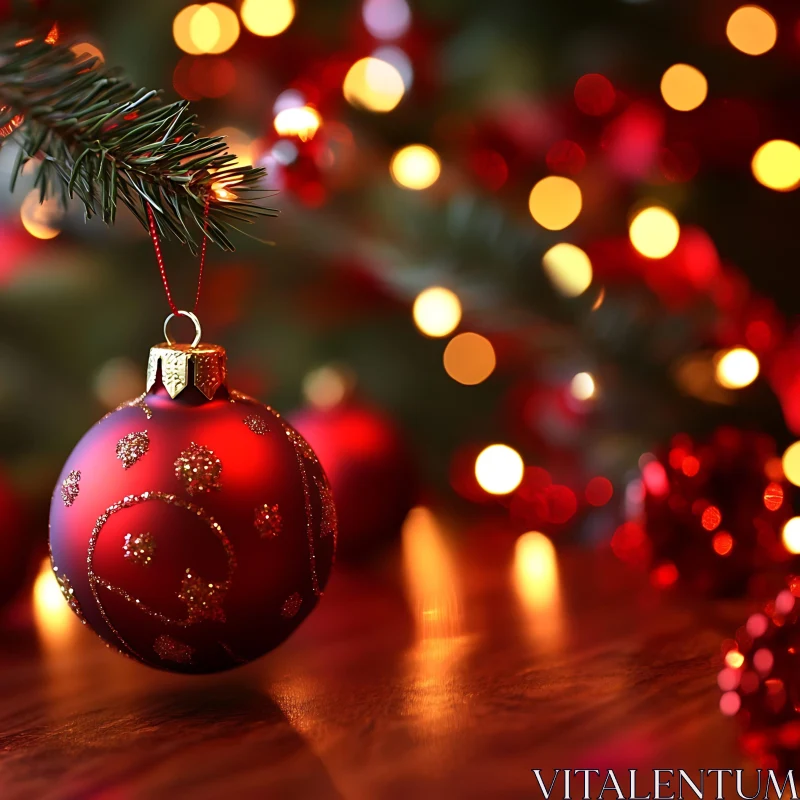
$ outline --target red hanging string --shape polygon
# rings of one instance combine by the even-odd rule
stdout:
[[[151,205],[147,203],[147,209],[150,235],[152,240],[162,281],[170,308],[173,314],[178,315],[179,310],[174,301],[169,285],[159,238],[154,216]],[[203,273],[207,249],[207,230],[210,202],[210,193],[206,198],[204,209],[203,236],[201,248],[197,288],[193,313],[197,313],[202,285]]]

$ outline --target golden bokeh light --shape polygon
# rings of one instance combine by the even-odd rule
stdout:
[[[782,540],[785,547],[790,553],[796,554],[800,554],[800,517],[793,517],[786,522],[782,531]]]
[[[98,64],[102,64],[105,60],[102,51],[96,46],[88,42],[82,42],[69,47],[78,58],[98,58]]]
[[[560,176],[549,176],[540,180],[533,188],[529,197],[529,211],[534,220],[547,230],[561,230],[567,227],[575,221],[579,215],[582,207],[582,196],[580,188],[575,182],[568,178]]]
[[[428,188],[438,180],[441,170],[440,160],[437,154],[432,148],[422,145],[409,145],[395,152],[390,163],[390,173],[395,183],[402,187],[415,190],[422,190]]]
[[[173,21],[173,37],[176,44],[183,51],[191,55],[200,55],[203,51],[196,46],[193,41],[190,30],[192,21],[197,11],[201,8],[201,4],[192,4],[182,9],[175,17]]]
[[[587,372],[581,372],[574,376],[570,384],[570,392],[575,399],[582,401],[586,401],[594,397],[596,390],[595,380],[591,374]]]
[[[274,120],[274,127],[277,133],[282,136],[297,136],[303,143],[313,138],[321,124],[321,118],[317,110],[309,106],[284,108],[276,116]]]
[[[378,113],[386,113],[394,109],[402,99],[405,89],[401,74],[394,66],[374,57],[359,59],[347,72],[343,85],[343,92],[346,99],[354,107]]]
[[[180,11],[173,20],[173,37],[177,46],[189,55],[212,54],[221,54],[230,49],[238,40],[240,29],[238,18],[232,9],[220,3],[213,2],[206,4],[191,4]]]
[[[24,199],[20,209],[20,215],[21,221],[26,231],[36,238],[46,240],[55,238],[61,231],[59,224],[63,220],[64,213],[59,201],[55,198],[49,198],[40,204],[40,193],[38,189],[29,192]]]
[[[771,140],[760,146],[752,158],[751,167],[753,174],[758,182],[767,187],[776,191],[792,191],[800,185],[800,147],[793,142],[785,140]]]
[[[651,206],[642,210],[635,215],[630,224],[629,233],[631,243],[638,252],[647,258],[656,259],[664,258],[674,250],[678,243],[680,235],[680,226],[674,215],[665,208],[657,206]]]
[[[558,566],[555,548],[548,537],[538,531],[531,531],[521,535],[516,541],[514,559],[514,575],[517,592],[527,608],[544,610],[550,608],[559,598]]]
[[[787,480],[796,486],[800,486],[800,440],[789,446],[784,453],[781,460],[783,472]]]
[[[295,8],[293,0],[244,0],[240,10],[241,21],[249,31],[256,35],[264,37],[270,37],[278,35],[287,29],[295,17]]]
[[[490,494],[497,495],[505,495],[515,490],[521,482],[524,474],[524,463],[518,452],[509,446],[501,444],[494,444],[485,448],[478,456],[475,463],[475,476],[482,489]]]
[[[436,338],[446,336],[453,332],[460,322],[462,314],[461,304],[457,295],[449,289],[442,287],[429,287],[418,294],[414,302],[412,312],[414,321],[419,330],[425,335]]]
[[[221,37],[222,31],[219,19],[212,8],[207,5],[200,5],[196,10],[189,21],[188,32],[191,43],[198,53],[209,53],[215,48]]]
[[[444,352],[443,361],[446,372],[452,378],[463,385],[476,385],[487,379],[492,373],[496,365],[496,358],[494,349],[488,339],[478,334],[468,332],[457,335],[449,342]]]
[[[567,297],[577,297],[590,287],[593,275],[591,262],[588,256],[581,248],[569,243],[559,243],[547,250],[543,256],[542,261],[543,267],[549,279],[559,293]]]
[[[42,562],[33,587],[33,609],[37,632],[48,648],[57,649],[66,645],[75,633],[77,620],[66,602],[52,569],[49,557]]]
[[[216,18],[219,33],[214,44],[203,52],[216,55],[226,52],[237,42],[240,34],[240,27],[237,15],[230,7],[216,2],[211,2],[204,7],[213,13]]]
[[[335,366],[327,365],[310,371],[303,380],[302,389],[306,400],[310,405],[321,409],[332,408],[338,405],[347,397],[354,382],[352,375],[345,369]]]
[[[669,107],[679,111],[690,111],[700,106],[707,97],[708,89],[708,83],[702,72],[687,64],[679,63],[668,68],[662,76],[660,87],[662,96]]]
[[[229,165],[238,167],[245,166],[252,166],[255,158],[255,146],[252,137],[243,131],[233,126],[227,126],[216,130],[209,134],[210,137],[224,137],[229,152],[236,155],[236,160]],[[219,183],[224,186],[226,182],[223,180]]]
[[[755,5],[744,5],[733,12],[728,21],[726,28],[727,38],[734,47],[744,53],[755,56],[766,53],[775,45],[777,38],[777,25],[773,16],[762,7]]]
[[[718,384],[724,388],[731,389],[740,389],[752,384],[759,374],[760,366],[757,356],[748,349],[739,347],[718,353],[716,357],[715,378]]]

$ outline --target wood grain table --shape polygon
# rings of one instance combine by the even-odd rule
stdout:
[[[4,624],[0,662],[0,799],[151,798],[541,798],[530,769],[740,767],[733,722],[720,716],[715,678],[721,664],[720,643],[744,619],[745,607],[691,605],[677,597],[660,596],[607,553],[563,552],[555,560],[544,540],[529,536],[521,546],[499,521],[456,525],[418,510],[397,545],[378,563],[357,570],[339,565],[319,608],[287,644],[255,664],[219,676],[183,677],[156,672],[115,654],[55,604],[42,577],[33,600],[14,609]]]

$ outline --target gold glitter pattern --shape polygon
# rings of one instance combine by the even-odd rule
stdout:
[[[261,507],[256,509],[254,525],[260,534],[262,538],[273,538],[278,536],[282,529],[282,518],[279,512],[279,506],[276,504],[265,504]]]
[[[244,393],[234,389],[229,391],[229,399],[231,403],[240,402],[250,404],[261,405],[256,399]],[[278,417],[277,412],[274,412]]]
[[[266,421],[260,416],[256,414],[249,414],[243,421],[246,426],[254,433],[258,435],[264,435],[269,429]]]
[[[324,538],[329,536],[333,537],[335,549],[337,538],[337,520],[336,509],[331,488],[326,478],[319,478],[315,477],[314,481],[320,497],[321,509],[320,536]]]
[[[293,618],[300,610],[302,603],[302,597],[297,591],[287,598],[282,607],[281,612],[281,616],[287,619]]]
[[[131,563],[142,566],[145,566],[151,563],[155,550],[155,541],[153,535],[149,532],[145,532],[137,535],[131,533],[127,533],[124,538],[123,551],[123,558]]]
[[[148,661],[128,644],[110,620],[100,599],[98,588],[103,587],[122,597],[127,601],[136,605],[137,609],[148,615],[165,623],[186,627],[190,624],[188,619],[180,620],[172,619],[150,608],[123,589],[110,584],[95,573],[93,566],[94,553],[99,536],[105,524],[112,515],[122,510],[144,502],[157,501],[189,511],[206,523],[219,540],[226,553],[228,565],[228,574],[225,583],[226,589],[230,584],[236,565],[236,559],[232,544],[216,520],[203,509],[172,494],[153,491],[147,491],[137,495],[130,495],[110,506],[98,518],[90,536],[87,557],[87,572],[92,593],[102,618],[120,642],[130,653],[141,661]]]
[[[62,594],[70,608],[85,625],[84,615],[79,603],[74,593],[74,590],[68,577],[64,574],[59,574],[58,567],[53,566],[53,571]]]
[[[132,432],[119,440],[116,447],[116,456],[122,463],[123,468],[127,469],[134,465],[149,450],[150,442],[147,431]]]
[[[194,648],[184,643],[179,641],[168,635],[164,634],[157,637],[154,643],[153,648],[156,654],[163,660],[170,661],[181,664],[191,664],[194,652]]]
[[[79,494],[80,489],[79,484],[81,477],[81,472],[78,470],[72,470],[64,480],[61,486],[61,495],[64,505],[68,507],[72,506]]]
[[[148,420],[152,418],[153,413],[145,401],[146,393],[143,393],[135,399],[120,404],[115,410],[116,411],[132,407],[138,408],[142,410]]]
[[[222,464],[211,449],[193,442],[183,451],[174,464],[176,477],[182,481],[187,492],[191,496],[221,488],[221,478]]]
[[[226,618],[221,604],[224,598],[227,588],[227,583],[217,584],[208,581],[195,574],[192,569],[188,567],[182,581],[178,598],[188,606],[188,623],[193,624],[202,620],[208,620],[218,622],[225,622]]]
[[[318,463],[318,459],[314,451],[302,435],[285,423],[283,423],[284,430],[287,437],[292,443],[296,451],[299,451],[304,457],[314,464]]]

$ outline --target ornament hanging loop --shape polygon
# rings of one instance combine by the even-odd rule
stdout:
[[[196,347],[200,342],[202,334],[201,326],[198,318],[193,312],[179,309],[174,313],[170,313],[167,317],[164,324],[164,334],[166,342],[171,346],[177,343],[170,338],[168,331],[169,324],[174,317],[179,316],[184,316],[190,319],[193,323],[195,327],[195,336],[191,343],[191,347]]]

